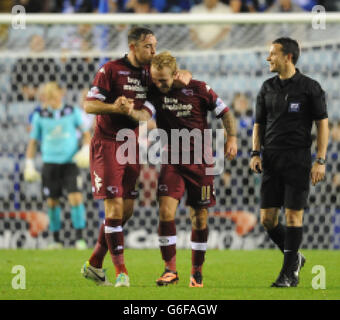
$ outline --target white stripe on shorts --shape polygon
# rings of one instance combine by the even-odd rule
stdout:
[[[123,231],[122,226],[113,227],[107,226],[105,226],[105,233],[114,233],[121,232]]]
[[[159,239],[159,245],[162,246],[169,246],[177,243],[176,242],[177,237],[175,236],[160,236]]]
[[[195,242],[191,242],[191,246],[192,250],[206,251],[207,249],[207,243],[201,243]]]

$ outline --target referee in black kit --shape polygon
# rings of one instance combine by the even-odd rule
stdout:
[[[297,287],[299,280],[299,273],[306,260],[304,256],[298,251],[302,241],[303,223],[303,215],[309,192],[310,179],[313,186],[324,179],[325,173],[325,165],[329,131],[328,126],[328,118],[324,92],[318,82],[304,75],[295,67],[300,51],[297,41],[289,38],[280,38],[272,42],[267,60],[270,65],[270,72],[276,72],[277,76],[269,79],[264,82],[257,97],[255,122],[253,130],[253,146],[251,154],[250,167],[254,172],[263,172],[261,191],[261,222],[272,240],[284,254],[284,260],[279,276],[271,287]],[[314,120],[317,130],[317,157],[312,166],[311,151],[312,140],[311,131]],[[278,217],[281,207],[285,207],[286,227],[278,222]]]

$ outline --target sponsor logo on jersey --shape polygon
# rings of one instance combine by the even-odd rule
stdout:
[[[119,73],[117,74],[122,75],[130,75],[130,71],[125,71],[121,70],[117,72]]]
[[[289,108],[289,112],[299,112],[300,110],[300,103],[290,103]]]

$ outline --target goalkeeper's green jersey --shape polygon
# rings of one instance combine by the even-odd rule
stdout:
[[[72,158],[79,149],[79,144],[77,132],[78,129],[84,131],[82,127],[83,122],[80,108],[65,105],[59,109],[45,108],[34,113],[32,121],[32,129],[30,134],[30,138],[37,140],[41,142],[41,147],[42,159],[44,163],[51,163],[60,164],[71,163],[73,162]]]

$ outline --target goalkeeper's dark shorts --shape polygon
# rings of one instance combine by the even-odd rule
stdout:
[[[307,206],[310,184],[311,160],[311,153],[309,148],[304,149],[280,150],[267,150],[263,153],[263,157],[262,161],[263,171],[261,189],[261,209],[272,208],[278,208],[282,207],[295,210],[302,210]]]
[[[139,160],[138,153],[131,155],[131,163],[129,162],[122,164],[117,153],[117,151],[124,142],[118,142],[114,140],[104,139],[93,137],[91,141],[90,152],[90,168],[92,188],[93,197],[96,199],[108,199],[121,197],[124,199],[135,199],[138,195],[136,188],[137,180],[139,176],[141,167],[138,163]]]
[[[42,182],[43,194],[45,198],[60,198],[63,194],[63,190],[65,190],[67,194],[75,192],[79,192],[81,188],[81,178],[79,174],[79,170],[76,164],[72,163],[62,164],[58,164],[44,163],[42,170]]]
[[[178,200],[180,200],[184,195],[186,191],[187,193],[186,205],[195,208],[206,208],[214,206],[216,203],[214,188],[214,176],[205,174],[207,166],[203,164],[191,164],[185,165],[181,164],[177,165],[169,164],[163,164],[158,181],[158,197],[163,196],[168,196]]]

